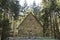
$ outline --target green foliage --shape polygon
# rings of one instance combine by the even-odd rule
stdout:
[[[17,19],[17,17],[19,13],[19,5],[17,3],[14,3],[14,1],[10,1],[10,0],[0,0],[0,2],[1,4],[0,4],[1,8],[3,8],[1,9],[0,14],[3,10],[2,9],[7,10],[7,12],[10,10],[11,12],[13,12],[15,15],[14,16],[15,19]],[[16,2],[17,2],[17,1]]]
[[[59,11],[60,9],[60,0],[58,0],[57,3],[57,7],[56,7]]]
[[[11,12],[15,12],[14,13],[13,17],[14,15],[14,19],[17,19],[19,12],[19,8],[20,10],[19,5],[16,4],[12,1],[10,4],[9,9],[10,7]]]
[[[2,4],[0,4],[3,10],[4,9],[8,9],[7,5],[8,7],[8,0],[0,0],[0,3]]]
[[[56,17],[58,16],[55,14],[55,12],[58,12],[59,10],[58,6],[57,6],[58,5],[56,0],[49,0],[49,1],[45,0],[45,1],[43,0],[44,2],[43,2],[43,5],[44,6],[42,10],[43,13],[44,13],[44,15],[42,15],[42,18],[45,21],[43,22],[43,26],[44,28],[43,29],[44,29],[44,32],[46,32],[46,31],[48,27],[53,27],[51,29],[53,28],[53,30],[50,31],[53,31],[54,30],[54,32],[57,32],[57,31],[55,31],[55,26],[57,29],[58,30],[58,28],[57,28],[57,21],[56,21],[57,19]],[[57,33],[55,34],[55,33],[54,33],[54,36],[56,36],[56,34],[59,34]],[[46,4],[45,6],[44,4]],[[46,36],[46,34],[44,34]],[[54,10],[54,13],[53,13]],[[54,15],[54,18],[53,18]],[[51,24],[51,23],[53,23]],[[54,26],[54,25],[56,25]],[[50,3],[50,4],[49,4]],[[58,13],[57,13],[58,14]],[[54,20],[55,20],[55,21]],[[53,25],[52,25],[53,24]],[[48,32],[47,32],[48,33]],[[51,33],[52,34],[52,33]]]
[[[9,24],[9,19],[4,17],[8,17],[7,15],[9,14],[10,15],[9,13],[7,14],[8,11],[12,12],[11,14],[12,14],[12,16],[14,16],[15,20],[17,19],[18,16],[18,13],[19,13],[19,5],[15,4],[13,1],[10,1],[10,0],[0,0],[0,7],[1,7],[1,11],[0,11],[0,25],[2,27],[2,40],[10,35],[10,34],[9,34],[11,29],[11,25]],[[13,15],[14,13],[15,15]],[[2,20],[2,18],[4,19]],[[3,15],[2,14],[3,14]],[[3,17],[2,17],[3,16]]]

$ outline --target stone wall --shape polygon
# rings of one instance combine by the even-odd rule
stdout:
[[[18,32],[18,36],[21,37],[42,37],[43,35],[43,27],[42,29],[41,25],[37,20],[32,14],[29,14],[25,19],[20,25],[18,29],[19,31]]]

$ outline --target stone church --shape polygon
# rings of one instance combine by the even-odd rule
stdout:
[[[21,37],[42,37],[43,35],[43,28],[40,23],[35,16],[31,13],[26,16],[26,17],[19,26],[18,29],[18,36]]]

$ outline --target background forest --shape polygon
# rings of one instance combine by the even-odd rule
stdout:
[[[43,33],[44,33],[44,36],[53,36],[54,35],[55,39],[58,34],[58,39],[60,35],[60,0],[42,0],[41,4],[38,5],[36,5],[35,0],[31,6],[28,6],[26,0],[24,1],[24,5],[22,6],[20,5],[18,0],[0,0],[0,32],[2,32],[2,35],[5,35],[5,33],[8,33],[7,36],[11,36],[12,35],[12,31],[13,31],[13,33],[15,33],[15,29],[16,27],[18,27],[19,24],[20,24],[21,21],[22,21],[24,18],[29,12],[32,12],[34,15],[40,22],[44,29],[43,29],[44,30]],[[49,33],[50,35],[47,35]],[[4,34],[3,32],[5,32]],[[3,30],[1,31],[1,30]],[[4,31],[2,32],[2,31]],[[15,35],[15,34],[13,36]],[[15,28],[14,27],[15,27]],[[7,30],[8,30],[8,31]],[[16,36],[17,36],[17,35]]]

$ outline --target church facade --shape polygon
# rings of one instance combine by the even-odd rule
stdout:
[[[21,37],[43,37],[43,28],[39,22],[36,18],[32,13],[31,13],[26,16],[26,17],[19,26],[18,29],[18,36]]]

